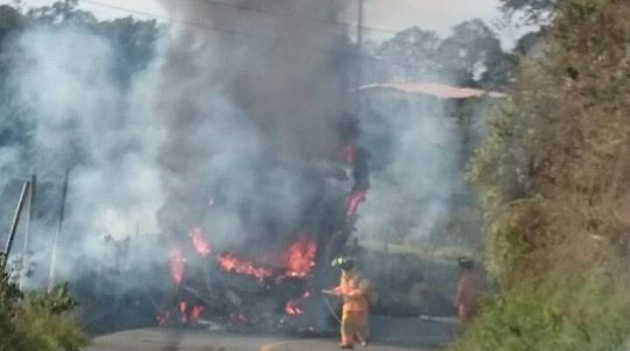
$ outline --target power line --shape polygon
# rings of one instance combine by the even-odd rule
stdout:
[[[285,41],[270,37],[241,32],[230,29],[209,25],[205,23],[201,23],[184,20],[179,19],[148,12],[104,3],[92,0],[78,0],[79,2],[89,4],[100,7],[112,9],[132,14],[163,20],[170,22],[198,28],[224,35],[228,35],[266,42],[273,46],[278,45],[294,47],[298,47],[315,52],[327,52],[337,54],[341,54],[350,57],[401,66],[412,66],[406,63],[399,63],[391,61],[381,60],[375,57],[363,55],[355,52],[337,50],[326,48],[312,46],[299,43]]]
[[[221,27],[214,26],[204,23],[194,22],[161,15],[144,11],[136,10],[114,5],[99,2],[92,0],[79,0],[79,2],[86,3],[105,8],[113,9],[129,13],[134,14],[165,20],[171,23],[175,23],[199,28],[213,32],[257,40],[266,41],[275,45],[288,45],[305,48],[310,50],[327,52],[336,51],[326,48],[321,48],[299,43],[292,43],[284,42],[276,38],[246,33]]]
[[[221,1],[211,0],[178,0],[185,2],[198,3],[208,5],[212,5],[234,9],[249,12],[268,15],[271,16],[289,18],[313,23],[340,26],[348,28],[354,28],[387,34],[395,34],[400,32],[396,30],[380,28],[345,22],[323,19],[316,19],[309,17],[300,15],[296,15],[290,12],[281,13],[258,8],[240,5],[230,4]],[[173,2],[177,0],[169,0]]]

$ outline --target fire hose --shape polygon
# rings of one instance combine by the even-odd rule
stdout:
[[[341,324],[341,320],[338,316],[331,304],[326,295],[323,295],[323,299],[330,312],[335,319],[336,319],[339,324]]]
[[[341,325],[342,321],[339,317],[335,311],[326,294],[323,294],[323,299],[329,311],[338,323]],[[363,345],[367,345],[367,343],[363,336],[358,333],[355,333],[356,336]]]

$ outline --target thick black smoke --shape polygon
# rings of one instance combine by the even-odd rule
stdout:
[[[348,106],[347,68],[344,64],[349,51],[340,27],[314,21],[306,23],[299,18],[307,17],[333,22],[342,9],[337,1],[325,0],[293,1],[231,1],[224,7],[198,1],[177,2],[167,1],[161,2],[172,17],[185,24],[173,28],[162,69],[161,96],[156,112],[167,131],[166,140],[160,149],[160,163],[163,167],[162,179],[166,192],[166,201],[158,216],[162,231],[169,236],[185,235],[192,224],[207,223],[212,241],[231,246],[263,237],[265,242],[278,241],[301,230],[308,212],[331,184],[324,184],[322,164],[338,159],[345,141],[339,127]],[[217,208],[208,214],[210,203]],[[239,7],[258,11],[238,10]]]

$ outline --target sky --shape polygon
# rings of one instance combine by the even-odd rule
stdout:
[[[435,31],[442,36],[448,36],[451,27],[465,20],[479,18],[490,24],[499,22],[505,24],[499,6],[499,0],[365,0],[365,19],[364,26],[388,30],[395,32],[413,26]],[[168,16],[156,0],[92,0],[95,2],[152,14],[162,17]],[[112,9],[79,0],[81,8],[91,11],[98,17],[102,19],[129,16],[128,11]],[[502,27],[498,33],[504,43],[507,47],[521,35],[523,30],[509,25],[508,28]],[[52,0],[21,0],[24,7],[34,7],[52,4]],[[382,32],[366,31],[366,37],[377,40],[386,38]],[[355,23],[354,14],[348,14],[346,18],[341,18],[340,22]],[[0,3],[10,3],[12,0],[0,0]],[[133,14],[133,16],[142,17],[141,15]],[[187,1],[185,0],[170,0],[174,1]]]

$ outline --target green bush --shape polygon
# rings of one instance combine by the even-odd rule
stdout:
[[[488,299],[484,305],[485,312],[458,342],[454,349],[464,351],[529,351],[538,350],[571,351],[577,350],[592,351],[607,351],[622,350],[628,346],[627,341],[630,334],[630,298],[626,291],[628,281],[600,273],[595,273],[589,277],[580,276],[569,279],[547,279],[544,283],[537,286],[521,284],[500,296]]]
[[[485,302],[482,314],[453,348],[464,351],[569,351],[614,351],[630,349],[630,275],[628,271],[630,212],[630,118],[626,105],[630,97],[630,0],[558,0],[558,9],[539,46],[532,56],[524,58],[519,65],[518,80],[510,96],[489,127],[489,134],[468,165],[468,178],[478,189],[484,213],[486,267],[501,289],[501,294]]]
[[[50,292],[34,292],[24,296],[10,279],[5,267],[5,260],[0,256],[0,351],[69,351],[78,350],[86,343],[87,338],[71,314],[76,305],[76,301],[70,296],[66,285],[56,287]]]

